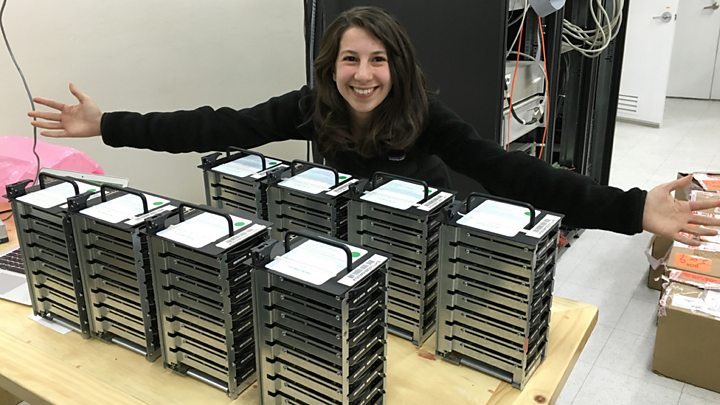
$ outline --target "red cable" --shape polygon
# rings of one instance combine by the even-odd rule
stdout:
[[[540,152],[538,158],[543,159],[544,150],[546,142],[549,123],[550,111],[550,103],[549,82],[545,46],[544,31],[543,33],[542,22],[540,16],[538,16],[538,28],[540,32],[541,40],[541,47],[544,66],[545,86],[545,91],[546,101],[544,117],[545,117],[545,125],[542,140]]]

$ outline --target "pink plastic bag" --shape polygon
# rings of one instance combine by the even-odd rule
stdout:
[[[34,179],[37,167],[36,159],[32,151],[33,141],[32,137],[10,136],[0,136],[0,202],[7,200],[2,197],[5,193],[5,186],[25,179]],[[75,171],[96,174],[104,174],[102,167],[84,153],[73,148],[59,145],[51,144],[38,139],[36,151],[40,157],[40,167]]]

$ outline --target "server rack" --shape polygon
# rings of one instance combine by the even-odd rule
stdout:
[[[213,208],[196,206],[184,203],[179,205],[179,214],[176,219],[165,215],[149,221],[152,275],[157,297],[161,349],[165,366],[181,374],[190,376],[225,391],[231,398],[235,398],[254,381],[256,367],[252,312],[250,250],[268,239],[267,222],[234,217]],[[197,236],[206,237],[195,244]],[[198,235],[204,232],[210,234],[209,240],[205,235]]]
[[[258,379],[262,403],[363,404],[385,403],[386,351],[386,257],[368,252],[355,259],[348,246],[335,238],[290,231],[285,234],[284,244],[273,241],[253,251],[253,293],[256,339],[258,346]],[[343,269],[338,272],[333,271],[327,280],[316,285],[295,272],[290,274],[277,267],[272,268],[275,261],[281,261],[296,249],[312,250],[308,242],[315,242],[343,254],[346,261]],[[294,246],[290,246],[290,236],[298,236],[293,242]]]
[[[19,243],[25,265],[31,300],[34,314],[66,325],[79,332],[86,338],[90,337],[86,292],[83,286],[79,268],[76,248],[66,202],[67,197],[79,195],[83,191],[94,191],[94,187],[68,178],[40,172],[38,185],[27,188],[31,180],[27,180],[7,185],[6,190],[13,209]]]
[[[531,205],[474,193],[463,203],[458,203],[448,210],[441,234],[441,252],[438,312],[437,353],[446,360],[466,365],[511,383],[514,387],[522,389],[531,374],[543,360],[546,353],[554,275],[561,218],[545,211],[536,212]],[[487,201],[502,201],[501,210],[508,206],[526,207],[530,224],[514,235],[496,233],[494,229],[468,221],[474,210]]]
[[[272,231],[273,238],[281,240],[285,232],[308,230],[342,239],[346,239],[347,231],[347,207],[349,199],[349,187],[358,180],[348,175],[341,174],[333,168],[319,164],[298,160],[291,161],[290,172],[274,172],[269,174],[268,201],[268,220],[274,224]],[[285,182],[311,170],[323,170],[332,175],[333,180],[326,190],[316,192],[287,187]]]
[[[374,249],[390,256],[388,267],[388,331],[410,341],[419,347],[434,330],[436,318],[436,308],[440,230],[443,209],[453,202],[453,192],[429,188],[424,182],[399,176],[379,172],[374,174],[372,179],[361,186],[353,187],[353,197],[349,206],[349,220],[348,241],[366,247]],[[418,185],[423,191],[423,195],[417,204],[405,209],[401,209],[362,199],[390,181],[398,181],[402,183]]]
[[[91,334],[104,340],[120,345],[140,354],[150,361],[154,361],[160,354],[156,301],[151,274],[146,220],[161,213],[176,217],[179,202],[146,194],[135,189],[101,185],[100,190],[101,198],[89,201],[86,194],[71,198],[68,201],[73,233],[78,250],[79,267],[88,302],[88,314]],[[125,207],[131,207],[127,213],[118,215]],[[134,209],[133,205],[141,210]]]
[[[215,153],[202,157],[200,167],[203,171],[206,199],[207,205],[238,214],[249,213],[264,220],[268,219],[267,197],[268,179],[268,171],[285,170],[289,167],[289,163],[279,159],[266,157],[262,154],[254,151],[231,147],[222,158],[222,153]],[[257,162],[246,159],[257,156]],[[238,153],[231,154],[231,150]]]

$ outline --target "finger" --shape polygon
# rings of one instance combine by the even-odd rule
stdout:
[[[693,215],[688,222],[692,224],[700,225],[713,226],[720,226],[720,218],[719,218],[713,216]]]
[[[698,236],[712,236],[717,235],[717,231],[713,229],[709,228],[702,227],[690,225],[682,229],[682,231]]]
[[[67,132],[64,130],[52,130],[48,131],[41,131],[40,134],[44,136],[54,138],[67,137]]]
[[[34,102],[57,110],[61,110],[64,108],[65,104],[54,100],[41,97],[34,97],[33,100]]]
[[[691,211],[699,211],[716,207],[720,207],[720,199],[709,199],[711,200],[693,201],[689,201],[689,206]]]
[[[693,177],[691,174],[686,176],[682,177],[673,181],[666,183],[662,185],[669,191],[673,191],[679,189],[687,187],[691,184]]]
[[[27,113],[29,117],[41,119],[55,121],[61,121],[61,114],[56,112],[40,111],[32,111]]]
[[[64,128],[62,123],[61,122],[53,121],[32,121],[31,124],[32,126],[43,129],[62,129]]]
[[[69,84],[69,89],[70,91],[78,100],[81,103],[85,102],[89,97],[88,95],[79,90],[79,88],[72,83]]]
[[[697,240],[690,237],[685,234],[679,233],[675,233],[677,234],[673,235],[673,240],[692,246],[699,246],[701,243]]]

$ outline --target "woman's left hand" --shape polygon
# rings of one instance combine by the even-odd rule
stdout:
[[[701,242],[700,237],[715,235],[719,232],[715,230],[703,227],[700,225],[713,226],[720,226],[720,218],[699,215],[693,212],[712,208],[720,207],[720,199],[699,201],[681,201],[676,199],[671,195],[672,191],[688,187],[692,181],[693,176],[689,175],[671,182],[659,185],[647,193],[643,214],[643,229],[650,232],[668,237],[680,242],[693,246],[698,246]]]

